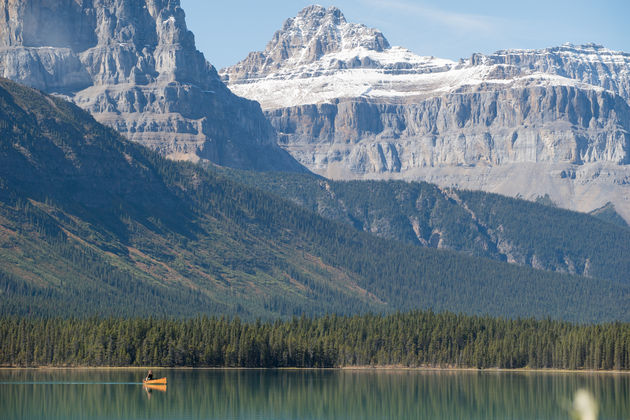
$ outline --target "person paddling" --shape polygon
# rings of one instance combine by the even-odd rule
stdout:
[[[153,380],[153,374],[152,370],[149,370],[147,375],[145,381],[148,381]]]

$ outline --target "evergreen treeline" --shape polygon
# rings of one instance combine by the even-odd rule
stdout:
[[[304,317],[285,321],[245,323],[238,319],[207,317],[184,320],[144,319],[50,319],[2,318],[0,322],[0,366],[175,366],[208,367],[324,367],[380,365],[498,368],[536,368],[625,370],[630,369],[630,323],[614,323],[595,325],[580,325],[559,321],[524,319],[518,320],[415,311],[390,315],[368,315],[348,317],[332,315],[313,319]]]

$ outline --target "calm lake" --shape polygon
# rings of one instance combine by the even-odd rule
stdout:
[[[594,395],[600,406],[600,419],[630,420],[630,376],[609,374],[399,371],[279,370],[181,370],[155,369],[155,377],[168,377],[167,391],[149,391],[138,383],[145,372],[137,370],[0,370],[0,418],[7,419],[337,419],[571,419],[568,407],[577,389],[587,389]]]

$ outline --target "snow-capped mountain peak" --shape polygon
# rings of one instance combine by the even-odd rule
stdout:
[[[322,103],[345,97],[405,98],[438,96],[450,92],[498,87],[541,86],[575,86],[584,89],[599,90],[604,89],[630,100],[630,54],[611,50],[597,44],[575,45],[568,43],[561,46],[537,50],[512,49],[498,51],[491,55],[473,54],[470,59],[457,62],[451,60],[420,56],[404,48],[391,46],[380,31],[362,24],[348,22],[338,8],[313,5],[305,8],[294,17],[287,19],[280,30],[276,32],[264,51],[250,53],[246,59],[220,72],[222,78],[236,94],[259,101],[264,109],[274,109],[291,106]]]
[[[264,51],[250,53],[247,58],[234,66],[223,71],[224,79],[236,82],[240,80],[269,75],[282,69],[293,68],[314,63],[329,54],[356,49],[360,49],[377,52],[382,52],[390,48],[389,42],[379,30],[355,23],[348,23],[340,10],[335,7],[325,8],[318,5],[313,5],[305,8],[294,17],[286,20],[280,30],[275,33]]]
[[[603,89],[600,84],[594,83],[591,76],[603,72],[582,72],[581,77],[575,77],[575,72],[567,62],[575,63],[574,55],[583,56],[578,50],[588,50],[590,55],[606,52],[610,62],[619,61],[615,53],[593,45],[578,47],[571,45],[545,50],[512,50],[500,51],[493,55],[474,54],[470,59],[457,62],[451,60],[420,56],[402,47],[391,47],[380,31],[361,24],[348,23],[339,9],[334,7],[309,6],[284,22],[283,28],[276,32],[264,51],[251,53],[245,60],[221,71],[221,76],[238,95],[259,101],[263,109],[275,109],[310,104],[333,102],[339,98],[389,98],[395,101],[405,98],[435,97],[451,92],[492,89],[496,86],[506,87],[559,85],[566,86],[582,86],[589,89]]]
[[[326,8],[316,5],[305,7],[296,17],[286,20],[281,30],[276,32],[264,53],[270,58],[277,62],[285,61],[293,65],[313,62],[325,55],[334,52],[360,47],[379,52],[389,48],[389,43],[380,31],[361,24],[348,23],[340,10],[335,7]]]

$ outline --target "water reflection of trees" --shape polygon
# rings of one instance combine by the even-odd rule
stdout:
[[[461,372],[427,372],[407,371],[389,372],[353,371],[167,371],[170,385],[167,393],[154,392],[152,399],[147,399],[141,386],[129,384],[88,384],[83,382],[132,382],[141,376],[141,372],[100,371],[91,373],[68,371],[45,373],[1,372],[1,382],[17,381],[74,382],[79,384],[44,384],[0,385],[0,407],[7,418],[146,418],[150,417],[199,419],[203,418],[348,419],[418,418],[445,419],[529,418],[546,419],[567,418],[565,406],[578,388],[586,388],[594,394],[602,409],[602,418],[623,419],[630,413],[630,377],[624,375]]]

